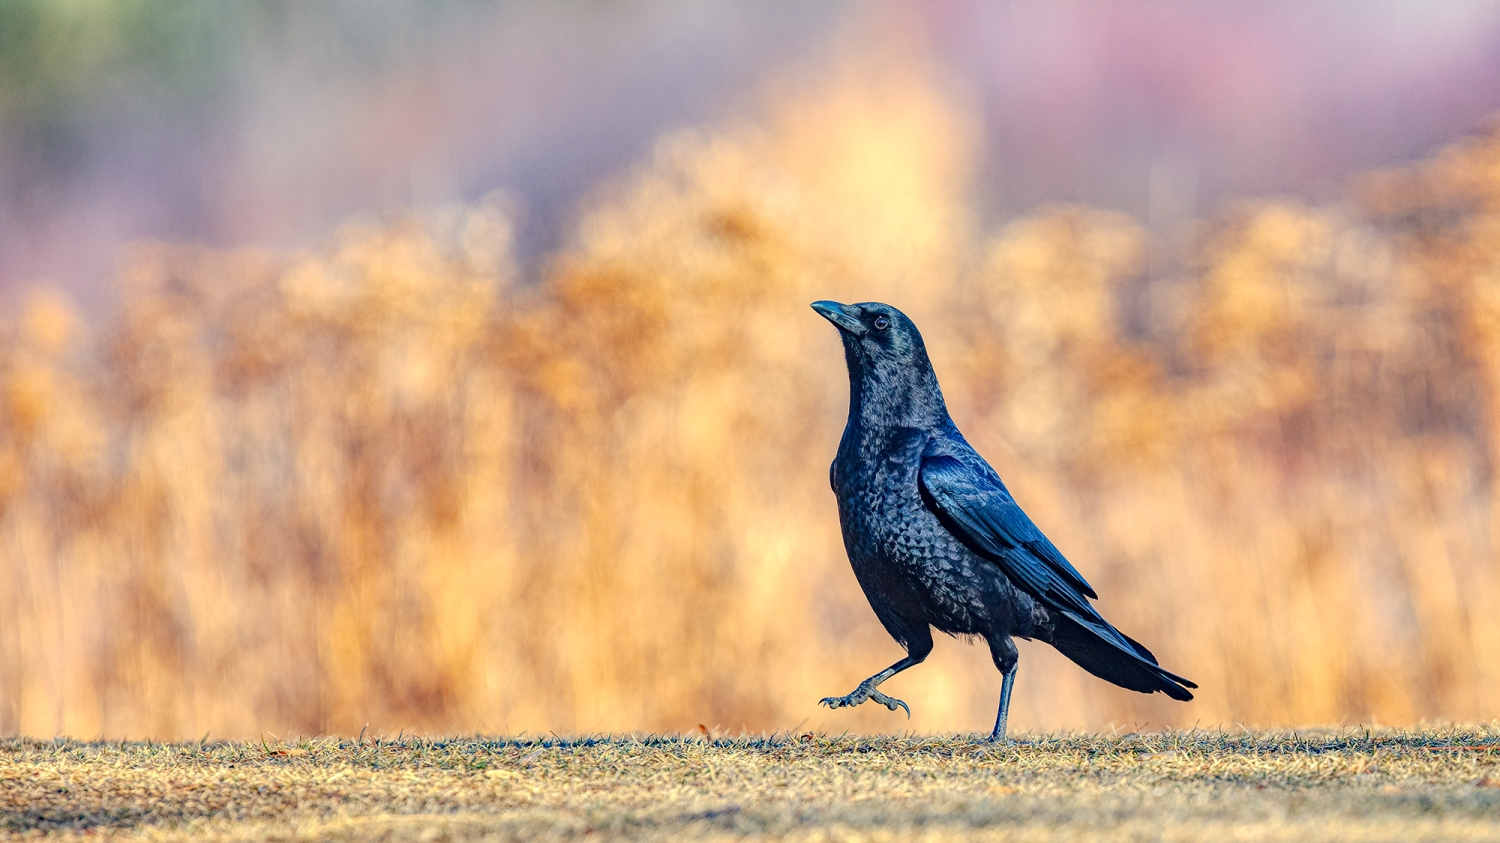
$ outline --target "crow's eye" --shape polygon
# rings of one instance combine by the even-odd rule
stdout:
[[[873,325],[876,330],[885,331],[889,326],[889,320],[883,316],[877,316],[873,321]]]

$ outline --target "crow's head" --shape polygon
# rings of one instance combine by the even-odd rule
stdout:
[[[852,368],[857,361],[863,368],[896,365],[929,365],[921,335],[913,322],[900,311],[889,305],[876,302],[846,304],[830,301],[817,301],[810,306],[839,329]]]
[[[856,404],[868,405],[877,404],[893,408],[904,403],[923,416],[927,410],[941,410],[945,416],[941,394],[921,335],[914,323],[900,311],[889,305],[876,302],[846,304],[830,301],[817,301],[810,306],[838,328],[845,350],[852,388],[851,396]]]

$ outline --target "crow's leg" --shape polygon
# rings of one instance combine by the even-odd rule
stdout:
[[[866,679],[850,694],[840,697],[825,697],[819,703],[830,708],[852,707],[871,699],[893,711],[899,707],[905,710],[909,719],[911,714],[909,706],[903,701],[886,695],[877,690],[878,686],[898,673],[923,662],[930,653],[933,647],[930,629],[923,624],[919,633],[911,635],[907,640],[908,656],[880,672]]]
[[[989,640],[992,653],[992,657],[1003,678],[1002,687],[996,721],[988,740],[992,742],[1012,743],[1006,736],[1008,713],[1019,657],[1018,651],[1013,641],[1008,636]]]
[[[884,670],[866,679],[850,694],[840,697],[825,697],[819,703],[830,708],[835,708],[856,706],[868,700],[872,700],[894,711],[899,707],[905,710],[910,718],[910,709],[904,701],[886,695],[878,691],[877,687],[886,680],[898,673],[921,662],[922,658],[908,656]]]
[[[995,725],[988,740],[992,742],[1012,743],[1006,736],[1009,705],[1016,672],[1013,667],[1009,673],[1004,674],[1000,702]]]

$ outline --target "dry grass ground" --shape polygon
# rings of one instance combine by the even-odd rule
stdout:
[[[993,747],[968,736],[875,737],[790,735],[756,738],[659,737],[351,740],[326,738],[298,743],[99,743],[11,739],[0,744],[0,815],[6,835],[178,839],[686,839],[945,840],[1500,840],[1500,725],[1415,731],[1177,732],[1032,737],[1016,747]]]

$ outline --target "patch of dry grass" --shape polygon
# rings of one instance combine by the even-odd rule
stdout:
[[[1018,746],[992,747],[971,736],[841,737],[812,734],[748,738],[681,737],[316,739],[296,744],[244,742],[157,744],[10,739],[0,744],[0,813],[6,834],[98,835],[158,839],[645,839],[690,838],[1100,840],[1500,840],[1500,724],[1407,731],[1190,731],[1112,735],[1031,736]]]

